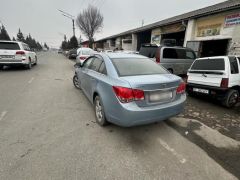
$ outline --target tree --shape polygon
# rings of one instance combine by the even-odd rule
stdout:
[[[74,36],[72,36],[69,43],[69,48],[71,49],[79,47],[78,46],[78,42],[76,37]]]
[[[2,27],[0,29],[0,40],[2,40],[11,41],[11,40],[3,24]]]
[[[45,42],[44,44],[44,49],[45,47],[48,51],[49,49],[49,48],[47,44]]]
[[[68,43],[66,35],[64,35],[64,40],[62,41],[61,48],[64,50],[68,50],[69,48],[69,43]]]
[[[25,42],[25,39],[22,32],[21,33],[20,27],[17,35],[17,40],[23,42]]]
[[[97,33],[103,26],[103,17],[99,9],[95,7],[90,5],[88,8],[79,14],[76,20],[76,22],[80,30],[89,40],[89,46],[92,47],[94,41],[94,37],[95,33]]]
[[[13,36],[12,41],[16,41],[15,36],[14,38]]]

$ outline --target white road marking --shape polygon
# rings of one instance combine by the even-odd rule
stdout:
[[[34,77],[32,77],[28,82],[29,84],[33,82],[32,81],[34,80]]]
[[[5,117],[7,113],[7,111],[3,111],[0,116],[0,121],[3,120],[4,116]]]
[[[180,163],[184,164],[187,160],[183,157],[184,156],[178,153],[172,148],[164,141],[162,139],[158,138],[159,143],[167,150],[173,154],[173,155],[177,157],[177,158],[180,162]]]

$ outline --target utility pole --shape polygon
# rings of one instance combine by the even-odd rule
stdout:
[[[68,13],[58,9],[58,11],[62,13],[62,15],[72,20],[73,30],[73,36],[75,36],[75,20],[74,16]]]

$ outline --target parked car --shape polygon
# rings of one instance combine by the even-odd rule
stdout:
[[[58,54],[62,54],[63,53],[62,49],[59,49],[58,52]]]
[[[139,53],[140,54],[150,58],[156,62],[156,63],[160,64],[164,67],[170,72],[174,74],[180,75],[181,74],[187,74],[187,71],[190,67],[196,58],[196,55],[194,51],[188,48],[179,47],[171,46],[166,46],[150,44],[145,44],[141,46]]]
[[[76,62],[79,63],[83,63],[89,56],[94,54],[95,52],[93,49],[89,48],[79,48],[77,49],[77,53]]]
[[[233,56],[220,56],[218,57],[209,57],[196,59],[190,69],[188,73],[187,86],[187,90],[189,94],[199,94],[211,96],[216,98],[221,101],[224,106],[229,107],[233,107],[237,103],[239,99],[240,87],[240,61],[239,57]]]
[[[180,77],[171,74],[161,66],[143,56],[133,54],[115,53],[102,53],[91,56],[82,64],[77,63],[75,66],[76,70],[73,82],[77,82],[76,87],[81,88],[85,95],[94,106],[97,123],[102,126],[106,125],[109,122],[126,127],[151,123],[159,121],[165,120],[182,112],[184,107],[184,103],[186,99],[185,88],[185,84]]]
[[[31,51],[28,45],[24,43],[15,41],[0,41],[0,69],[1,69],[5,66],[23,66],[27,68],[27,69],[31,69],[32,67],[32,65],[37,65],[37,56],[35,52]]]
[[[68,58],[71,59],[76,59],[77,55],[77,49],[71,49],[68,53]]]

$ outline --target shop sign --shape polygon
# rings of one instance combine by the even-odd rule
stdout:
[[[197,37],[201,37],[212,36],[220,35],[221,25],[222,24],[211,24],[213,25],[208,25],[200,26],[198,27],[197,36]]]
[[[225,21],[225,27],[227,27],[235,25],[239,25],[240,23],[240,13],[235,13],[237,14],[234,14],[226,16]]]

